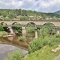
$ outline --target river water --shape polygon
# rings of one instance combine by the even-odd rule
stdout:
[[[19,50],[23,52],[23,54],[26,54],[24,55],[28,54],[28,51],[21,48],[16,47],[11,45],[5,44],[0,44],[0,60],[4,60],[12,51]]]
[[[24,55],[28,54],[28,50],[24,49],[24,47],[22,48],[22,43],[19,42],[17,39],[18,39],[18,36],[13,37],[13,40],[9,40],[8,37],[0,37],[0,41],[2,41],[2,43],[0,42],[0,60],[4,60],[12,51],[19,50],[22,51]],[[13,45],[15,45],[13,46]],[[18,45],[16,46],[16,45]],[[24,43],[23,43],[24,44]],[[24,46],[25,46],[25,45]],[[18,47],[17,47],[18,46]]]
[[[55,60],[60,60],[60,55],[56,57]]]

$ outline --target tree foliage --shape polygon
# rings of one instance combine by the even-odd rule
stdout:
[[[15,31],[13,32],[20,34],[18,35],[22,35],[22,28],[20,24],[16,22],[12,24],[12,29]]]
[[[3,16],[1,17],[3,18],[0,17],[0,20],[11,20],[15,19],[18,20],[17,16],[21,17],[20,18],[19,20],[59,20],[60,19],[60,15],[52,13],[43,13],[29,10],[16,9],[0,9],[0,16]]]

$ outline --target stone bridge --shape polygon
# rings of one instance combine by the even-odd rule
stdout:
[[[43,20],[39,21],[34,20],[36,21],[30,21],[26,20],[26,21],[15,20],[11,20],[9,21],[0,21],[0,23],[4,22],[5,23],[8,25],[11,25],[15,22],[20,23],[22,25],[27,25],[27,24],[32,22],[33,23],[37,25],[44,25],[46,23],[51,23],[55,25],[56,26],[60,27],[60,21],[54,20],[56,21],[52,20],[54,21],[50,20],[51,21],[47,20]],[[22,26],[22,35],[25,36],[26,34],[26,30],[24,26]],[[38,38],[37,29],[35,32],[35,38]],[[11,32],[12,34],[13,32],[13,31],[11,27],[9,27]],[[57,31],[57,35],[58,33],[59,35],[60,31]]]
[[[25,25],[31,22],[36,24],[37,25],[42,25],[46,23],[52,23],[56,26],[60,26],[60,21],[54,20],[56,21],[52,20],[54,21],[50,20],[43,20],[39,21],[41,20],[30,21],[26,20],[26,21],[14,20],[6,21],[8,20],[4,21],[0,21],[0,23],[4,22],[5,23],[8,25],[10,25],[14,23],[15,22],[22,24],[20,25]]]

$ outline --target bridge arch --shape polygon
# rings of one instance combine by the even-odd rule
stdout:
[[[48,33],[53,35],[57,33],[56,32],[55,25],[52,23],[46,23],[44,24],[43,24],[41,28],[48,28],[46,29],[50,32]]]
[[[4,30],[5,31],[9,33],[10,31],[7,24],[8,23],[2,22],[0,24],[3,28]]]
[[[56,26],[52,23],[44,23],[43,26],[47,26],[51,27],[52,25],[52,27]]]
[[[19,35],[22,35],[22,27],[20,23],[16,22],[15,22],[13,23],[12,24],[12,28],[15,33]]]
[[[2,25],[7,25],[7,23],[3,22],[0,23]]]
[[[21,24],[17,22],[13,22],[15,23],[12,23],[12,25],[16,24],[17,26],[18,24],[21,25]]]
[[[25,28],[26,28],[26,37],[30,39],[35,37],[35,32],[36,24],[34,22],[31,22],[27,23],[27,24]]]
[[[37,25],[33,22],[30,22],[26,24],[26,26],[30,26],[35,27]]]

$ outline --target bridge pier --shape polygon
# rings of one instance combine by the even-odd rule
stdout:
[[[22,27],[22,36],[25,37],[26,37],[26,31],[25,27]]]
[[[36,30],[35,33],[35,38],[38,38],[38,34]]]
[[[35,38],[39,38],[38,37],[37,27],[35,30]]]
[[[60,34],[60,31],[58,30],[57,29],[57,34]]]
[[[10,27],[8,27],[10,31],[11,34],[14,34],[13,29]]]

